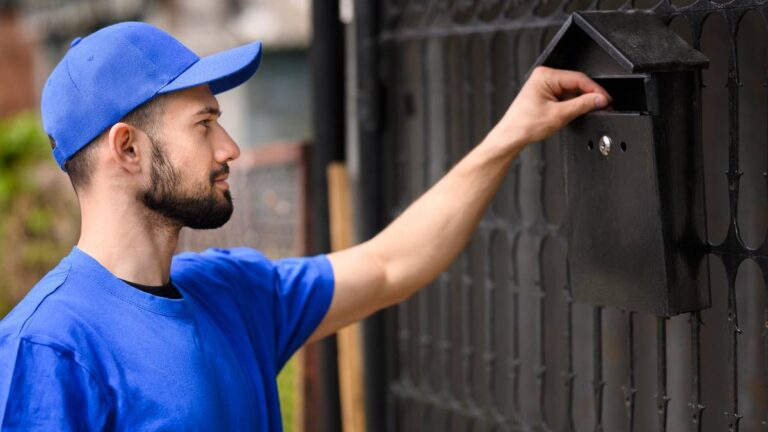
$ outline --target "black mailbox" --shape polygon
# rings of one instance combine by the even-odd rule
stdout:
[[[652,13],[637,11],[575,12],[563,26],[538,60],[537,65],[582,71],[606,88],[613,98],[612,108],[583,115],[562,131],[566,183],[569,266],[574,300],[667,316],[710,307],[710,297],[702,166],[699,123],[696,116],[700,108],[700,69],[708,66],[708,59],[685,42]]]

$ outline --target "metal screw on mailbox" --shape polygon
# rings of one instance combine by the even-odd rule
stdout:
[[[606,135],[605,135],[600,138],[599,145],[599,150],[604,156],[608,156],[611,150],[612,141],[611,138]]]

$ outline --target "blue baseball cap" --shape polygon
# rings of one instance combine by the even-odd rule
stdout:
[[[261,62],[261,42],[255,42],[201,58],[169,34],[152,25],[139,22],[123,22],[103,28],[85,37],[73,40],[70,48],[48,78],[42,92],[41,110],[44,130],[55,140],[54,157],[61,168],[65,171],[65,162],[86,145],[134,109],[155,96],[207,83],[214,94],[220,93],[242,84],[254,74]]]

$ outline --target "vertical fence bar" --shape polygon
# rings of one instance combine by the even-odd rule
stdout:
[[[625,317],[626,325],[626,340],[627,370],[626,383],[622,388],[624,395],[624,401],[626,421],[626,430],[630,432],[634,432],[634,425],[635,403],[637,390],[635,382],[635,366],[634,343],[634,312],[625,310],[623,313]]]
[[[378,232],[387,218],[382,191],[382,172],[386,165],[382,163],[381,143],[383,131],[381,109],[382,104],[380,54],[383,50],[377,39],[379,34],[379,14],[380,8],[364,0],[353,0],[354,4],[356,73],[358,142],[365,145],[358,145],[357,152],[347,156],[351,163],[356,154],[359,167],[358,177],[353,185],[355,189],[355,206],[354,210],[357,229],[356,237],[360,239],[370,238]],[[386,346],[396,346],[397,335],[388,334],[386,323],[392,321],[388,311],[373,315],[364,322],[364,360],[366,412],[366,430],[370,432],[381,432],[395,429],[392,419],[397,417],[392,411],[390,384],[397,377],[390,375],[391,365],[395,364],[398,352],[387,353]]]
[[[494,279],[491,275],[491,259],[486,259],[484,269],[484,316],[485,346],[486,350],[483,356],[483,362],[485,369],[485,410],[486,416],[485,420],[489,430],[493,425],[495,418],[494,414],[496,411],[494,402],[493,391],[494,364],[495,360],[493,331],[494,315],[494,302],[497,285]],[[486,243],[486,248],[490,249],[492,246],[491,240]],[[491,239],[493,234],[487,238]]]
[[[413,397],[416,391],[412,350],[415,337],[411,320],[412,310],[418,306],[415,302],[409,301],[397,305],[398,343],[400,363],[400,373],[399,390],[400,406],[403,413],[402,419],[406,430],[415,430],[418,426],[418,411],[422,408]],[[409,147],[412,143],[409,138],[408,121],[409,110],[412,109],[408,87],[406,81],[407,43],[397,43],[398,49],[392,52],[396,84],[394,92],[395,116],[395,122],[398,126],[394,132],[397,145],[396,164],[404,173],[411,172]],[[395,218],[416,194],[412,182],[408,181],[410,177],[404,177],[403,182],[403,193],[398,201],[395,211],[391,218]]]
[[[412,388],[410,373],[409,351],[408,349],[411,336],[410,332],[408,312],[408,304],[402,304],[397,307],[397,321],[399,361],[399,372],[400,376],[397,384],[399,401],[398,406],[402,414],[402,419],[407,429],[411,417],[407,397]]]
[[[476,410],[476,405],[474,402],[472,380],[472,359],[475,351],[472,339],[472,328],[471,324],[472,320],[471,301],[473,281],[469,271],[470,267],[470,257],[467,258],[462,269],[461,299],[462,347],[462,385],[464,409],[464,423],[466,428],[470,428],[474,423],[474,414]]]
[[[452,381],[452,404],[451,431],[466,429],[464,388],[460,387],[463,383],[464,353],[463,327],[464,277],[467,255],[466,248],[451,268],[453,281],[452,286],[453,299],[451,305],[453,321],[453,348],[451,353]],[[452,138],[449,144],[449,158],[452,164],[460,159],[461,152],[458,150],[463,142],[463,137],[461,133],[461,113],[464,109],[466,96],[461,85],[463,78],[463,65],[457,64],[455,59],[462,55],[461,46],[455,37],[446,41],[448,54],[446,64],[451,75],[449,100],[451,105],[449,129],[452,133]]]
[[[730,247],[735,248],[744,246],[739,234],[737,213],[738,209],[739,186],[742,173],[739,169],[739,90],[742,85],[739,78],[738,59],[738,46],[737,42],[738,24],[743,13],[731,10],[726,15],[729,28],[728,91],[728,169],[727,173],[730,210],[730,224],[728,236],[725,241]],[[728,308],[727,316],[729,327],[729,340],[730,344],[728,360],[729,374],[729,411],[725,412],[728,417],[729,432],[738,432],[740,419],[738,397],[738,337],[741,332],[738,322],[738,316],[735,287],[736,277],[740,260],[732,256],[724,256],[724,261],[728,282]]]
[[[666,327],[667,319],[663,317],[657,317],[657,385],[656,403],[657,413],[657,426],[659,432],[666,432],[667,417],[669,398],[667,392],[667,346]]]
[[[739,428],[739,423],[741,416],[739,412],[738,358],[738,337],[741,332],[738,322],[738,317],[735,288],[736,280],[736,273],[739,265],[740,259],[729,256],[723,256],[726,270],[728,288],[727,301],[727,318],[729,330],[728,371],[728,410],[724,413],[727,417],[728,421],[729,432],[738,432]]]
[[[538,239],[536,248],[538,261],[537,272],[534,283],[535,295],[537,299],[536,313],[538,318],[536,327],[537,343],[537,363],[534,367],[534,371],[536,380],[539,402],[540,416],[540,429],[548,430],[548,422],[546,410],[546,381],[547,377],[546,354],[546,296],[547,296],[542,279],[543,277],[543,249],[544,237]]]
[[[487,410],[492,427],[503,423],[503,416],[495,398],[494,385],[497,375],[497,342],[495,338],[494,326],[496,314],[495,304],[498,297],[498,281],[492,275],[492,262],[491,258],[494,242],[502,234],[495,225],[487,245],[488,251],[486,262],[486,285],[487,289],[486,302],[486,334],[487,334],[485,363],[486,367]],[[496,39],[497,34],[489,33],[483,37],[484,56],[485,61],[484,92],[487,115],[486,130],[490,130],[494,125],[495,111],[493,102],[496,90],[493,69],[493,43]],[[496,221],[496,216],[492,205],[488,212],[490,214],[489,219]]]
[[[512,387],[512,416],[514,423],[523,425],[520,400],[521,394],[521,355],[520,351],[521,325],[520,316],[521,308],[520,304],[521,286],[519,274],[518,259],[520,236],[520,222],[515,227],[513,236],[510,242],[511,248],[510,257],[512,261],[510,265],[513,270],[510,283],[512,290],[512,357],[509,363],[509,369]],[[518,157],[513,163],[511,170],[515,181],[515,188],[512,195],[514,213],[518,223],[521,219],[519,210],[520,194],[519,182],[521,161]],[[516,94],[519,90],[522,78],[519,74],[519,67],[513,67],[514,75],[511,79],[513,88],[512,94]],[[515,53],[520,49],[520,32],[513,32],[513,45]]]
[[[593,385],[594,399],[595,421],[594,432],[603,432],[603,398],[605,382],[603,380],[602,335],[602,306],[593,306]]]
[[[509,370],[512,389],[512,416],[515,423],[522,424],[520,398],[521,389],[520,382],[521,367],[520,346],[520,290],[518,268],[515,262],[517,258],[516,253],[518,247],[519,236],[516,235],[510,243],[512,249],[510,255],[512,261],[510,264],[513,269],[510,282],[510,286],[512,290],[512,320],[511,324],[512,328],[512,356],[509,362]]]
[[[768,395],[768,294],[764,300],[763,341],[763,362],[764,366],[763,385]],[[764,263],[760,263],[760,265],[763,276],[764,289],[768,290],[768,268]],[[764,92],[763,97],[768,99],[768,71],[762,71],[765,75],[763,85]],[[767,193],[766,200],[768,203],[768,163],[765,170],[762,174],[766,184],[766,191]],[[768,430],[768,412],[765,412],[762,422],[762,425],[765,430]],[[762,249],[768,249],[768,233],[766,233],[766,237],[763,241]],[[768,24],[765,20],[768,10],[763,9],[762,12],[765,24]],[[768,127],[768,120],[766,124]]]
[[[703,412],[705,407],[702,403],[701,364],[701,328],[702,324],[700,312],[692,312],[689,316],[689,322],[691,330],[691,352],[692,384],[692,390],[690,399],[688,404],[691,411],[690,417],[692,426],[696,432],[701,432],[702,428],[702,420]]]
[[[702,432],[702,418],[705,407],[702,402],[701,354],[701,333],[702,321],[701,312],[697,311],[689,314],[690,337],[691,341],[691,354],[690,363],[692,371],[691,376],[692,381],[691,384],[692,389],[688,405],[690,412],[690,420],[694,432]],[[692,37],[692,44],[695,49],[701,50],[701,43],[703,27],[705,15],[699,14],[694,14],[689,17],[688,21]],[[694,118],[696,127],[698,144],[703,146],[703,139],[701,131],[703,126],[703,113],[701,109]],[[699,71],[699,81],[702,91],[705,86],[702,71]]]
[[[464,312],[462,322],[464,347],[462,360],[463,364],[463,380],[466,414],[465,418],[467,426],[473,426],[476,419],[477,405],[474,395],[472,381],[472,365],[476,350],[472,340],[472,325],[473,317],[471,305],[473,293],[472,289],[475,284],[473,278],[470,261],[472,257],[468,256],[463,271],[462,308]],[[464,132],[463,151],[473,146],[474,128],[471,112],[474,105],[475,97],[472,87],[472,79],[471,64],[468,60],[462,63],[461,90],[464,97],[461,111],[463,116]],[[466,37],[459,40],[460,50],[464,59],[472,58],[470,39]],[[470,245],[469,252],[473,250]]]
[[[450,380],[451,372],[450,354],[453,347],[453,342],[451,333],[452,321],[457,318],[450,315],[451,303],[457,300],[451,297],[451,288],[454,281],[455,269],[455,263],[448,271],[441,276],[442,281],[440,285],[439,296],[441,323],[441,337],[438,346],[438,361],[444,376],[440,388],[440,396],[443,401],[443,417],[437,430],[449,430],[451,412],[456,402],[451,390]],[[452,94],[451,87],[453,72],[450,62],[450,49],[447,38],[439,39],[440,44],[442,67],[444,73],[442,87],[444,104],[443,111],[443,117],[447,122],[451,122]],[[451,162],[449,153],[446,149],[442,166],[443,172],[447,171]],[[445,140],[448,147],[453,138],[452,127],[446,127]]]
[[[325,175],[327,165],[334,160],[339,160],[344,147],[345,138],[344,119],[344,56],[342,38],[342,27],[339,18],[338,4],[318,6],[319,1],[312,1],[311,18],[314,31],[314,42],[311,49],[310,59],[314,73],[312,77],[312,92],[314,141],[310,172],[311,206],[310,230],[312,239],[310,243],[310,253],[324,253],[330,250],[328,194],[328,183]],[[339,398],[336,336],[332,335],[319,342],[318,381],[322,396],[315,407],[310,406],[308,418],[313,417],[317,427],[323,431],[339,430],[341,422],[341,410]]]
[[[420,428],[424,430],[434,428],[436,402],[435,397],[435,392],[430,382],[430,371],[434,360],[433,351],[433,339],[431,321],[438,315],[430,313],[435,304],[431,300],[434,292],[438,287],[436,283],[432,283],[416,295],[419,305],[418,312],[420,323],[419,349],[420,353],[420,366],[421,378],[419,388],[420,397],[425,402]],[[428,72],[429,63],[427,59],[429,39],[425,38],[416,42],[418,46],[419,66],[419,83],[420,109],[419,113],[421,128],[421,188],[424,192],[430,187],[431,183],[429,162],[431,158],[430,112]]]
[[[565,397],[564,405],[565,413],[565,427],[563,428],[565,432],[572,432],[575,430],[573,405],[574,399],[574,384],[576,377],[574,369],[573,336],[573,301],[570,278],[568,269],[569,265],[566,256],[566,282],[563,288],[563,294],[565,301],[564,310],[565,308],[565,331],[566,353],[566,364],[564,373]]]
[[[763,385],[765,389],[768,389],[768,296],[765,297],[763,308],[764,317],[763,324],[763,354],[764,358]],[[768,289],[768,269],[765,265],[761,265],[761,270],[763,274],[763,278],[764,288]],[[764,429],[768,430],[768,412],[764,412],[763,415],[762,425]],[[768,178],[768,172],[763,174]]]

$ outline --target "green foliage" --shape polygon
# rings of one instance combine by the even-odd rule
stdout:
[[[64,192],[68,186],[61,175],[50,154],[50,146],[36,113],[24,113],[0,120],[0,246],[0,272],[4,273],[0,281],[0,318],[4,315],[30,288],[67,253],[77,232],[77,213],[73,194]]]
[[[281,408],[281,413],[284,432],[291,432],[295,429],[298,413],[298,378],[297,364],[298,360],[295,355],[284,367],[279,374],[277,379],[278,385],[278,390]]]
[[[31,113],[26,113],[0,120],[0,210],[8,207],[15,197],[29,190],[31,186],[29,179],[28,170],[35,164],[48,157],[49,146],[48,139],[39,122],[37,114]]]

